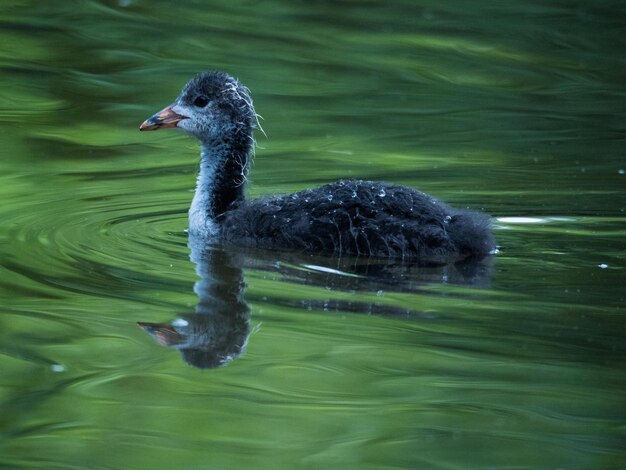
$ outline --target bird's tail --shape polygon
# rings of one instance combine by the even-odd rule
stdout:
[[[450,237],[459,250],[460,254],[464,256],[470,256],[481,257],[494,252],[496,247],[495,240],[491,232],[491,217],[484,213],[462,210],[457,210],[451,217],[447,230]]]

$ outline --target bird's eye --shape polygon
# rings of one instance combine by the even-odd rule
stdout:
[[[194,101],[193,103],[195,106],[203,108],[204,107],[208,104],[209,101],[207,97],[203,96],[198,96]]]

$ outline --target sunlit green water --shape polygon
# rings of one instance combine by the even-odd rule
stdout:
[[[3,2],[0,8],[0,196],[0,467],[11,468],[621,468],[626,466],[625,338],[624,333],[625,182],[626,12],[622,2],[520,2],[490,6],[475,2],[179,2]],[[197,307],[196,272],[184,232],[197,163],[197,144],[174,132],[139,134],[138,123],[171,101],[191,74],[207,69],[227,70],[250,87],[268,139],[259,135],[250,196],[295,190],[343,177],[373,178],[411,185],[452,203],[481,208],[498,218],[494,232],[502,249],[488,267],[468,278],[451,268],[426,270],[392,265],[376,275],[349,276],[349,266],[338,261],[302,260],[282,254],[238,254],[234,262],[245,280],[251,334],[245,354],[221,368],[203,371],[186,365],[176,351],[158,346],[135,322],[166,322]]]

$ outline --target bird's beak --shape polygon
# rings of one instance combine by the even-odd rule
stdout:
[[[178,122],[186,118],[186,117],[174,112],[171,106],[168,106],[145,121],[141,124],[139,129],[140,131],[155,130],[166,128],[176,127]]]

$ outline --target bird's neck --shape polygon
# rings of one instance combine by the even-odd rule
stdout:
[[[247,175],[249,157],[251,146],[249,142],[239,142],[235,140],[222,140],[218,142],[202,143],[200,167],[195,193],[189,213],[190,231],[201,235],[212,236],[218,234],[218,220],[221,214],[229,210],[235,202],[244,200],[244,187]]]

